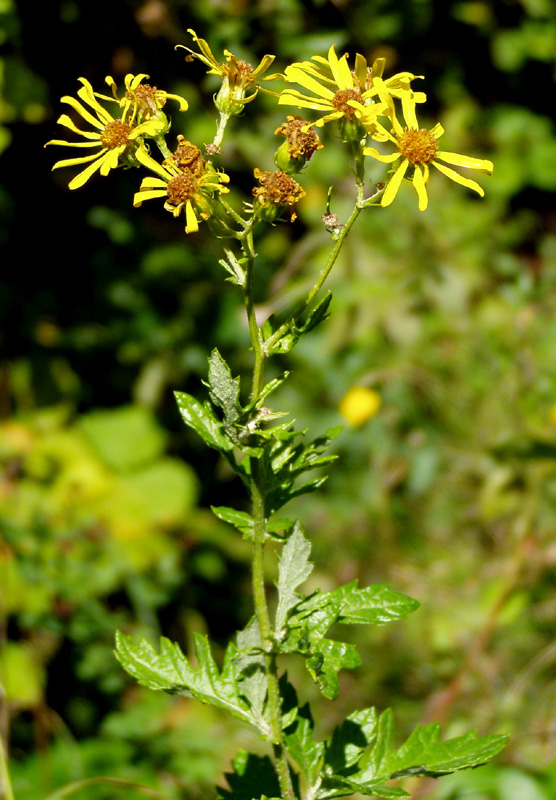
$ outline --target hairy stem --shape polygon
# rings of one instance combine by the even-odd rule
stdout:
[[[273,636],[267,599],[264,571],[264,555],[266,535],[266,510],[265,506],[266,486],[265,478],[260,459],[253,456],[250,460],[250,484],[254,525],[254,532],[252,556],[252,581],[255,612],[258,622],[265,655],[265,668],[267,683],[267,695],[270,730],[276,771],[284,800],[295,800],[286,750],[283,739],[282,724],[282,700],[279,685]],[[244,298],[254,356],[254,362],[251,397],[256,397],[262,390],[264,383],[264,362],[265,358],[261,333],[255,315],[253,293],[254,251],[251,229],[246,229],[242,243],[243,249],[247,259],[246,280],[244,290]]]

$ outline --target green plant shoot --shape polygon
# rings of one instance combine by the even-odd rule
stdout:
[[[439,173],[483,196],[482,186],[453,168],[492,173],[491,161],[441,150],[442,125],[427,130],[418,123],[418,108],[427,98],[415,85],[421,78],[405,71],[389,76],[384,58],[370,64],[358,53],[352,63],[331,46],[327,54],[286,66],[283,73],[268,73],[275,58],[267,54],[255,68],[226,50],[224,62],[218,62],[206,41],[190,31],[198,50],[186,48],[186,61],[198,59],[222,82],[214,98],[217,114],[215,139],[205,146],[171,134],[166,104],[187,113],[187,100],[149,85],[147,75],[126,75],[124,92],[107,76],[108,94],[98,93],[84,77],[76,97],[61,98],[74,114],[63,114],[57,122],[81,139],[76,141],[52,140],[47,144],[85,149],[86,154],[59,161],[53,167],[80,167],[68,188],[79,189],[97,172],[104,177],[118,167],[137,168],[144,175],[132,202],[138,208],[147,200],[159,201],[193,235],[205,224],[222,246],[221,266],[243,297],[252,354],[252,373],[248,384],[241,384],[215,346],[210,356],[206,386],[198,398],[179,390],[175,397],[183,421],[224,458],[241,481],[250,500],[250,512],[215,504],[212,512],[252,542],[253,617],[228,645],[222,663],[217,663],[207,636],[195,636],[196,666],[192,665],[177,645],[163,637],[158,646],[117,633],[116,655],[124,669],[145,687],[198,699],[247,724],[269,745],[266,756],[240,751],[227,778],[229,788],[218,788],[220,798],[325,800],[355,794],[388,798],[408,797],[404,778],[435,777],[484,764],[504,748],[506,735],[477,736],[475,732],[442,741],[437,723],[415,728],[405,743],[396,743],[391,709],[365,708],[352,712],[324,742],[315,738],[311,707],[298,702],[296,690],[278,663],[278,657],[300,658],[324,697],[334,700],[339,694],[339,672],[362,666],[356,647],[337,638],[338,625],[385,625],[407,617],[419,603],[384,584],[359,587],[357,580],[329,591],[302,591],[312,571],[311,546],[300,521],[281,516],[282,508],[299,495],[317,490],[326,478],[322,473],[335,459],[326,450],[341,430],[337,427],[311,439],[304,430],[296,430],[288,415],[272,408],[273,395],[289,377],[287,373],[268,381],[264,374],[267,361],[288,351],[329,317],[332,295],[318,296],[359,214],[383,212],[411,184],[422,212],[428,205],[427,183]],[[254,284],[257,267],[257,239],[279,222],[295,223],[297,205],[305,195],[303,173],[312,157],[319,158],[323,145],[317,132],[325,126],[335,126],[338,146],[347,148],[354,178],[352,211],[344,221],[330,211],[330,201],[321,218],[330,238],[330,254],[315,272],[312,288],[283,319],[270,318],[261,323],[255,309]],[[289,113],[274,133],[282,139],[274,157],[276,170],[255,169],[252,196],[238,204],[222,163],[229,123],[235,126],[261,90],[271,94],[279,106],[311,113],[312,120]],[[279,549],[278,577],[274,588],[264,582],[268,543]],[[367,391],[355,403],[354,414],[375,413],[378,401]],[[372,185],[366,176],[367,165],[385,164],[383,180]]]

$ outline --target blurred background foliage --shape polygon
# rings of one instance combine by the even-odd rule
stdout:
[[[169,798],[205,796],[239,746],[252,745],[250,732],[195,702],[156,695],[129,683],[111,655],[115,627],[153,638],[164,632],[189,651],[193,632],[207,630],[220,646],[249,618],[249,547],[208,510],[211,503],[241,506],[247,501],[223,464],[181,425],[171,390],[202,393],[208,353],[216,343],[239,375],[249,371],[248,341],[239,296],[218,267],[219,247],[202,230],[184,242],[183,227],[155,204],[133,211],[130,200],[140,178],[132,171],[97,179],[71,194],[66,171],[49,173],[58,154],[42,145],[55,136],[60,96],[75,93],[80,75],[102,90],[104,76],[147,71],[154,85],[187,96],[191,107],[173,126],[197,144],[212,140],[214,119],[209,98],[216,87],[198,62],[186,64],[174,44],[190,44],[188,26],[209,40],[216,54],[226,47],[251,61],[275,52],[279,66],[336,48],[387,58],[389,72],[405,69],[426,76],[423,124],[444,123],[443,149],[492,158],[496,168],[481,201],[434,173],[428,212],[421,214],[409,186],[391,209],[368,212],[350,237],[329,284],[334,293],[331,319],[274,368],[295,370],[275,401],[315,434],[341,421],[342,398],[356,386],[373,390],[372,419],[347,422],[336,448],[341,459],[321,493],[296,500],[288,515],[300,515],[314,543],[315,583],[326,589],[350,579],[390,583],[420,600],[422,609],[395,628],[356,635],[365,666],[344,678],[338,703],[323,701],[295,665],[301,695],[316,703],[318,727],[323,734],[355,707],[394,705],[402,733],[419,721],[440,719],[452,736],[474,726],[481,732],[511,732],[511,744],[495,765],[423,786],[418,796],[450,800],[549,800],[556,795],[556,537],[556,204],[556,139],[554,133],[556,7],[551,0],[208,0],[202,4],[176,0],[0,1],[0,238],[4,251],[0,281],[0,677],[5,690],[0,725],[9,746],[17,800],[39,800],[68,781],[109,774],[150,785]],[[265,313],[278,313],[301,294],[330,246],[321,222],[328,185],[335,184],[332,211],[344,216],[354,196],[344,155],[329,130],[303,181],[308,192],[295,225],[268,228],[257,244],[261,267],[258,289]],[[235,185],[250,195],[252,168],[270,169],[282,112],[271,98],[260,94],[224,144],[224,161]],[[132,790],[98,785],[79,793],[92,800],[138,794]]]

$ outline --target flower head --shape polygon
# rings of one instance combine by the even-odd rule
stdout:
[[[160,118],[160,113],[169,98],[178,102],[180,111],[186,111],[188,107],[187,101],[179,95],[168,93],[142,81],[149,78],[148,74],[126,74],[124,81],[126,91],[123,98],[119,98],[115,81],[110,75],[106,77],[105,82],[111,87],[114,98],[124,110],[124,115],[128,116],[130,120],[140,122],[152,118]],[[112,100],[107,97],[103,99]]]
[[[165,198],[164,208],[177,217],[184,211],[186,219],[185,233],[197,232],[199,225],[199,219],[206,220],[211,216],[214,204],[214,195],[230,191],[225,184],[230,181],[226,174],[207,169],[198,149],[182,136],[178,138],[178,147],[172,159],[166,159],[162,166],[148,156],[143,163],[160,177],[144,177],[139,191],[134,196],[134,207],[139,207],[145,199]]]
[[[310,159],[315,151],[322,149],[323,145],[315,131],[311,128],[307,129],[309,123],[304,119],[291,115],[287,115],[286,122],[282,123],[275,131],[275,135],[281,135],[286,138],[275,155],[275,162],[279,169],[288,173],[295,173],[300,171]]]
[[[400,73],[385,81],[381,79],[384,68],[384,59],[377,59],[370,68],[364,56],[357,53],[353,72],[348,66],[348,53],[338,59],[333,44],[328,51],[328,58],[313,56],[312,61],[298,62],[286,67],[285,78],[290,83],[297,83],[312,94],[304,94],[292,88],[285,88],[280,95],[279,104],[295,105],[300,108],[311,108],[324,113],[314,124],[320,127],[332,120],[356,121],[361,117],[363,108],[366,112],[367,126],[369,126],[371,117],[390,113],[393,106],[393,97],[403,99],[405,95],[413,94],[413,102],[422,102],[425,98],[425,94],[412,92],[410,83],[416,76],[409,73]]]
[[[84,138],[86,142],[69,142],[61,140],[52,140],[46,143],[78,148],[90,148],[95,150],[91,155],[62,160],[54,164],[53,169],[81,164],[89,163],[69,184],[70,190],[80,187],[98,170],[103,177],[123,160],[130,164],[140,161],[145,151],[142,141],[143,136],[156,137],[166,125],[159,119],[148,119],[138,123],[126,108],[120,118],[115,118],[100,104],[90,83],[84,78],[78,78],[82,85],[77,94],[80,100],[70,96],[61,97],[61,101],[70,105],[94,130],[80,130],[68,115],[62,114],[57,122]]]
[[[484,191],[478,183],[461,175],[446,164],[472,169],[489,174],[493,172],[493,165],[491,161],[480,159],[445,151],[439,149],[438,140],[445,131],[439,123],[430,130],[418,127],[417,120],[403,128],[394,113],[392,117],[392,132],[387,131],[384,127],[373,124],[373,138],[378,141],[390,141],[396,145],[396,152],[386,155],[380,153],[373,147],[364,148],[364,154],[386,163],[399,163],[387,184],[381,200],[381,206],[389,206],[396,196],[404,176],[408,173],[418,196],[420,210],[426,210],[428,203],[428,197],[426,188],[429,178],[429,164],[433,166],[452,180],[477,192],[480,196],[484,196]]]
[[[296,215],[292,206],[307,194],[302,188],[292,177],[281,171],[268,172],[255,168],[254,175],[260,185],[252,190],[256,199],[255,206],[255,212],[259,218],[269,222],[274,222],[286,208],[290,206],[290,221],[294,222]]]
[[[238,58],[228,50],[224,50],[225,63],[218,62],[206,41],[198,36],[191,28],[187,30],[198,45],[201,52],[196,52],[182,45],[177,45],[188,51],[187,61],[191,61],[196,58],[201,61],[208,67],[208,74],[217,74],[222,80],[222,86],[215,100],[217,107],[220,111],[235,114],[240,113],[244,105],[254,99],[258,92],[260,81],[272,81],[283,77],[280,73],[263,76],[276,58],[271,55],[264,55],[257,68],[243,60]],[[246,95],[247,90],[254,87],[254,91],[250,96]]]

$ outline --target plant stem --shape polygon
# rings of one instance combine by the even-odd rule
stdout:
[[[259,626],[262,644],[265,652],[265,669],[267,684],[267,697],[271,739],[273,744],[274,764],[284,800],[295,800],[287,754],[283,739],[282,724],[282,700],[279,685],[273,635],[267,600],[264,570],[264,555],[266,536],[266,510],[265,506],[266,484],[260,458],[250,457],[250,483],[254,529],[252,557],[252,581],[255,612]],[[244,290],[244,299],[254,355],[254,362],[251,397],[255,398],[262,390],[264,383],[264,366],[265,354],[263,348],[262,336],[255,316],[253,293],[254,249],[251,229],[246,227],[242,240],[243,249],[247,258],[246,279]]]
[[[268,353],[284,334],[288,332],[292,323],[296,323],[311,303],[322,287],[335,263],[340,250],[348,234],[360,213],[361,207],[357,202],[348,220],[335,241],[334,245],[327,261],[310,292],[294,311],[289,320],[282,325],[268,338],[264,344],[265,350]]]

